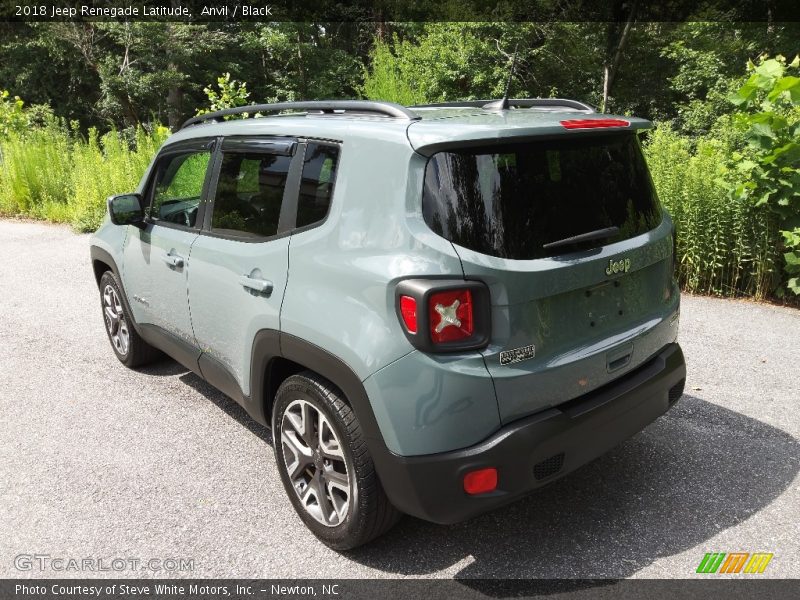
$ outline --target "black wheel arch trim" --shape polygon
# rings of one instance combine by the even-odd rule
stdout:
[[[392,457],[384,441],[365,388],[361,380],[351,368],[337,356],[312,343],[290,334],[273,330],[261,330],[256,336],[254,341],[251,368],[251,394],[253,407],[259,407],[264,420],[263,424],[273,427],[271,411],[274,398],[267,397],[270,384],[267,378],[271,361],[277,358],[287,359],[324,377],[340,389],[356,416],[380,479],[382,465]]]
[[[137,333],[143,337],[140,325],[135,321],[124,285],[117,264],[109,252],[93,244],[90,248],[90,254],[98,288],[100,290],[100,281],[102,273],[99,274],[95,266],[98,261],[107,265],[116,278],[121,294],[123,304],[126,311],[131,316],[130,321]]]
[[[94,265],[98,262],[105,263],[117,277],[118,281],[120,279],[119,270],[113,257],[105,250],[97,246],[93,245],[90,248],[90,255],[97,284],[99,285],[100,278],[103,274],[99,274]]]

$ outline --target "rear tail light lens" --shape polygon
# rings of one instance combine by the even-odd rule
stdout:
[[[563,120],[559,122],[565,129],[591,129],[598,128],[621,127],[627,127],[630,125],[630,121],[619,119],[573,119],[571,120]]]
[[[405,295],[400,297],[400,310],[403,322],[410,333],[416,334],[418,330],[417,321],[417,303],[415,298]]]
[[[481,494],[493,491],[497,488],[498,480],[498,473],[496,468],[491,467],[469,472],[464,476],[463,485],[465,492],[471,495]]]
[[[448,279],[408,279],[398,282],[395,293],[396,312],[404,333],[414,347],[424,352],[452,352],[483,348],[489,343],[491,320],[489,287],[481,281]]]
[[[468,339],[473,335],[474,329],[473,301],[471,291],[467,289],[431,293],[429,297],[429,324],[431,340],[435,343],[442,343]]]

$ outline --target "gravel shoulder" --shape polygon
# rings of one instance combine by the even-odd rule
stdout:
[[[520,502],[460,525],[444,527],[408,518],[375,544],[345,555],[326,549],[305,529],[285,497],[272,457],[269,432],[250,420],[239,406],[169,359],[141,371],[129,371],[117,362],[105,335],[88,252],[89,237],[63,227],[0,220],[0,540],[0,577],[81,577],[92,573],[15,570],[14,557],[22,553],[69,557],[193,558],[195,570],[172,575],[202,577],[485,577],[489,578],[608,577],[691,578],[705,552],[773,552],[775,556],[762,577],[800,577],[800,384],[797,377],[800,318],[799,310],[749,302],[683,296],[680,339],[688,362],[687,393],[671,412],[607,455]],[[164,572],[124,571],[98,575],[137,577],[165,576]]]

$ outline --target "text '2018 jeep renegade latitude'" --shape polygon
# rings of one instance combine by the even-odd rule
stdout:
[[[162,146],[135,193],[109,198],[109,217],[92,239],[91,253],[109,339],[121,363],[133,368],[164,352],[241,404],[256,421],[272,428],[277,466],[287,493],[301,519],[325,543],[337,549],[353,548],[383,533],[404,513],[439,523],[453,523],[505,504],[585,464],[653,422],[681,396],[685,378],[684,358],[677,342],[679,295],[673,275],[673,224],[657,200],[635,131],[651,126],[647,120],[601,115],[575,100],[511,100],[506,107],[473,102],[408,108],[389,103],[360,101],[301,102],[230,109],[192,119]],[[224,117],[246,111],[251,118],[225,121]]]

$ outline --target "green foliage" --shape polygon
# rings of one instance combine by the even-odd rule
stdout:
[[[209,105],[208,109],[201,109],[197,111],[197,115],[205,114],[229,108],[234,108],[248,104],[248,100],[249,95],[246,82],[240,82],[236,80],[232,80],[230,73],[227,73],[217,78],[217,90],[210,86],[204,88],[204,92],[208,99]]]
[[[791,231],[782,231],[786,247],[793,249],[783,255],[786,262],[785,270],[791,276],[787,282],[787,288],[795,294],[800,294],[800,256],[800,228],[796,228]]]
[[[17,96],[10,98],[10,93],[6,90],[0,90],[0,138],[6,137],[13,132],[19,132],[23,130],[27,127],[27,119],[23,110],[23,101]]]
[[[91,231],[98,227],[105,213],[105,198],[110,195],[130,191],[136,188],[142,175],[157,149],[166,137],[168,130],[160,126],[150,133],[139,127],[133,131],[133,145],[125,137],[114,130],[101,136],[93,128],[85,140],[62,127],[51,125],[43,128],[35,128],[23,133],[12,133],[0,142],[0,215],[21,216],[70,223],[79,231]]]
[[[365,73],[363,87],[361,92],[364,97],[369,99],[395,102],[406,106],[423,103],[427,100],[422,93],[414,90],[410,84],[401,74],[397,59],[393,54],[388,44],[377,41],[370,57],[371,69]]]
[[[694,293],[762,298],[770,296],[778,282],[780,256],[776,249],[777,228],[771,214],[756,207],[745,198],[730,199],[729,188],[738,175],[730,160],[731,148],[724,139],[705,139],[693,144],[690,138],[675,131],[666,123],[651,132],[644,148],[655,186],[662,202],[672,215],[677,229],[677,260],[679,280],[683,288]]]
[[[747,139],[747,147],[733,156],[738,162],[738,178],[730,187],[730,195],[733,201],[748,199],[757,207],[764,207],[777,217],[786,251],[784,255],[785,269],[790,275],[799,273],[798,257],[800,250],[800,77],[788,73],[800,73],[800,56],[788,64],[782,56],[769,59],[762,59],[758,65],[748,62],[749,78],[730,99],[740,109],[734,116],[734,122]],[[794,294],[800,294],[797,278],[792,278],[786,285]]]

